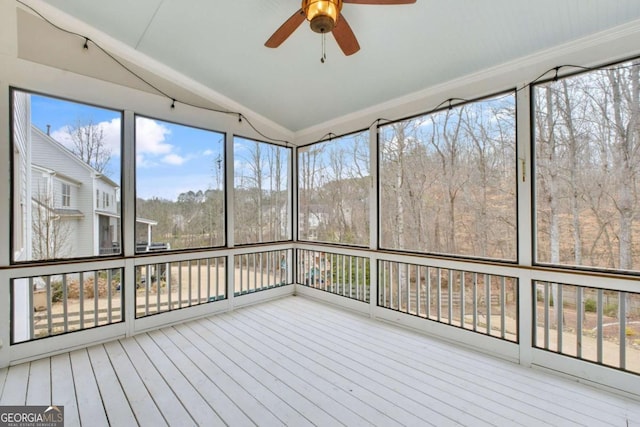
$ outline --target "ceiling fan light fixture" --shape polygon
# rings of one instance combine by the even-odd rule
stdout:
[[[319,33],[327,33],[332,31],[336,23],[342,7],[342,0],[302,0],[302,9],[305,13],[306,19],[310,22],[310,26],[313,31]]]

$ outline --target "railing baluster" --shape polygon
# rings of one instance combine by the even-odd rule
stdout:
[[[442,291],[441,268],[437,268],[437,318],[438,322],[441,322],[441,313],[442,295]]]
[[[68,307],[68,288],[67,275],[66,273],[62,275],[62,288],[63,310],[63,330],[65,333],[69,331],[69,321],[68,316],[69,318]]]
[[[251,254],[245,254],[244,256],[246,259],[246,270],[245,268],[246,276],[246,294],[252,292],[252,285],[255,281],[251,281],[252,275],[252,271],[254,271],[254,269],[252,269],[251,261]]]
[[[427,266],[425,275],[426,279],[426,317],[429,318],[431,317],[431,267]]]
[[[80,272],[79,275],[79,311],[80,321],[79,325],[81,330],[84,329],[85,312],[84,307],[84,272]],[[122,283],[121,285],[121,295],[122,293]]]
[[[398,310],[401,310],[401,288],[400,273],[401,275],[400,263],[394,263],[392,267],[392,268],[395,267],[395,285],[396,291],[392,292],[392,296],[395,295],[395,301],[397,301],[397,306],[392,305],[392,308],[394,308]]]
[[[331,267],[330,288],[332,293],[335,293],[337,288],[337,284],[334,282],[338,281],[338,276],[339,270],[336,263],[337,261],[337,254],[332,253],[331,256],[331,264],[330,262]],[[333,271],[335,265],[336,271],[336,276],[334,281],[333,277]]]
[[[411,313],[411,284],[410,269],[410,265],[407,263],[404,264],[405,269],[405,273],[404,277],[405,285],[404,287],[406,292],[406,302],[405,304],[407,313]]]
[[[160,264],[155,264],[155,272],[156,294],[156,313],[160,313],[162,311],[161,304],[161,275]]]
[[[356,283],[355,282],[356,290],[356,298],[357,300],[361,300],[361,292],[360,285],[361,287],[360,274],[360,262],[361,258],[356,256],[355,261],[355,269],[356,269],[355,273],[355,277]]]
[[[478,321],[478,273],[473,272],[473,289],[472,291],[473,295],[473,331],[477,331]]]
[[[182,308],[182,296],[183,280],[182,276],[183,266],[183,262],[179,260],[178,265],[178,308]]]
[[[173,291],[172,274],[171,275],[172,269],[172,263],[166,263],[165,265],[167,270],[166,277],[167,299],[167,310],[169,311],[173,310],[173,300],[172,295]]]
[[[382,305],[384,307],[388,307],[387,298],[387,261],[378,261],[379,269],[379,279],[382,283],[382,285],[378,291],[379,295],[379,305]]]
[[[106,283],[107,291],[107,322],[108,324],[112,323],[113,318],[112,313],[113,306],[112,303],[112,272],[111,268],[106,270],[107,276],[107,285]]]
[[[421,312],[420,308],[422,299],[421,296],[421,268],[419,265],[415,265],[416,283],[416,314],[417,316],[421,316]]]
[[[98,277],[98,272],[94,270],[93,274],[94,278],[93,285],[94,283],[94,326],[98,326],[99,324],[99,298]]]
[[[502,277],[501,281],[500,294],[501,325],[500,328],[501,333],[500,335],[503,340],[506,336],[506,308],[507,304],[506,299],[506,278]]]
[[[485,274],[485,291],[486,313],[486,331],[487,335],[490,335],[492,326],[491,317],[492,313],[491,308],[491,275]]]
[[[258,264],[260,272],[260,285],[259,289],[261,290],[264,289],[264,272],[263,259],[263,255],[262,251],[259,255],[258,260]]]
[[[539,301],[537,289],[538,289],[538,282],[532,282],[533,286],[532,290],[533,292],[532,298],[533,302],[532,313],[532,340],[533,346],[538,346],[538,316],[537,309]]]
[[[597,362],[602,364],[603,360],[603,290],[598,288],[597,295]]]
[[[558,301],[554,301],[555,306],[556,310],[557,338],[557,348],[558,352],[563,353],[563,291],[563,285],[559,284],[557,286],[558,289],[557,296]]]
[[[46,276],[46,280],[45,283],[46,287],[47,305],[47,316],[48,334],[51,335],[52,333],[52,297],[51,280],[51,276]]]
[[[550,305],[549,294],[549,286],[550,286],[549,282],[544,282],[544,348],[549,350],[549,340],[550,342],[549,334],[550,322],[549,309]]]
[[[353,296],[352,292],[353,286],[353,273],[352,269],[353,265],[352,266],[353,261],[353,257],[351,256],[349,256],[349,281],[348,279],[349,285],[349,298],[352,298]]]
[[[626,296],[626,292],[618,292],[619,310],[618,316],[619,318],[619,367],[622,369],[626,369]]]
[[[448,272],[448,323],[451,325],[453,321],[453,270],[449,269]]]
[[[466,283],[465,282],[465,272],[461,270],[460,275],[460,325],[462,328],[466,328],[465,315],[466,296],[465,287]]]
[[[28,293],[29,321],[29,339],[35,339],[35,321],[34,292],[35,290],[33,277],[28,278],[28,284],[29,288]],[[15,285],[15,279],[14,281],[14,287]]]
[[[257,275],[258,271],[256,259],[256,253],[253,253],[252,256],[253,279],[253,289],[254,293],[257,289]],[[249,291],[251,291],[251,287],[249,277],[248,279],[249,287]]]
[[[149,297],[150,275],[150,266],[146,264],[145,269],[145,278],[144,276],[145,281],[144,285],[145,289],[145,315],[149,315]]]
[[[583,287],[579,286],[576,286],[576,302],[577,310],[576,317],[577,315],[576,338],[576,355],[578,358],[582,358],[583,329],[584,311],[583,291]]]
[[[205,302],[210,302],[212,301],[211,296],[211,258],[207,258],[206,261],[206,296]]]
[[[275,269],[274,260],[274,256],[276,259],[280,259],[280,252],[267,252],[266,257],[267,257],[266,266],[266,270],[268,287],[274,286],[278,286],[283,280],[278,280],[277,275],[277,269]],[[271,285],[272,281],[273,276],[273,285]]]
[[[189,260],[188,263],[188,302],[187,306],[192,306],[192,290],[193,286],[192,265],[192,260]]]
[[[216,257],[215,260],[215,272],[216,270],[215,277],[215,284],[216,294],[215,296],[217,301],[218,299],[220,294],[219,293],[219,258]]]
[[[202,260],[197,258],[196,262],[197,274],[196,272],[197,290],[197,303],[200,304],[201,302],[202,283],[201,282],[202,276],[201,278]]]

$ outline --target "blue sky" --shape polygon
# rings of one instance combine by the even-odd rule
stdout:
[[[224,134],[170,123],[139,116],[136,119],[136,189],[138,197],[147,198],[156,197],[175,200],[179,194],[190,190],[195,191],[222,187],[224,180]],[[84,123],[91,121],[103,129],[106,145],[111,149],[112,157],[108,168],[111,179],[120,183],[120,172],[121,116],[120,112],[32,94],[31,101],[32,123],[46,133],[49,124],[52,137],[65,145],[70,147],[70,140],[67,129],[80,121]]]

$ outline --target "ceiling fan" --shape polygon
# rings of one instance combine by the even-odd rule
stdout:
[[[389,5],[412,4],[417,0],[302,0],[302,7],[282,24],[265,43],[266,47],[275,48],[281,45],[302,23],[305,19],[309,21],[311,29],[315,32],[323,34],[331,32],[342,51],[347,56],[355,53],[361,48],[351,28],[341,12],[343,3],[378,5]]]

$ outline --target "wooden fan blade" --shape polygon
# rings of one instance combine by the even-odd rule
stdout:
[[[269,39],[265,42],[265,46],[271,48],[275,48],[281,45],[305,20],[305,16],[302,10],[303,9],[299,9],[277,29]]]
[[[357,52],[360,48],[359,44],[350,26],[344,17],[345,16],[340,15],[334,28],[332,32],[336,41],[343,52],[347,56],[351,55]]]
[[[343,3],[359,4],[376,5],[390,5],[411,4],[416,3],[416,0],[343,0]]]

